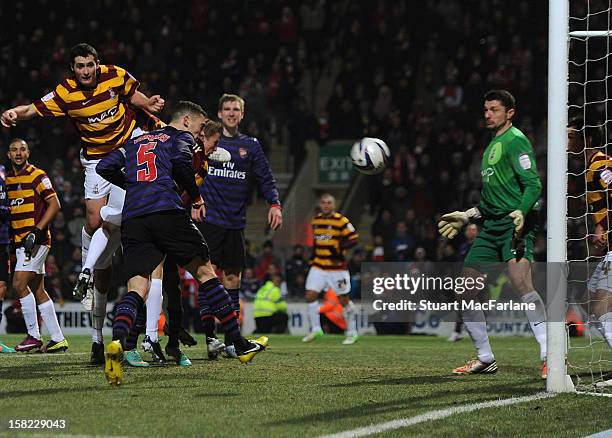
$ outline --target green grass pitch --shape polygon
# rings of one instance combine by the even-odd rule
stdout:
[[[185,350],[193,361],[193,367],[183,369],[173,365],[143,369],[126,368],[124,386],[112,389],[106,382],[101,368],[88,365],[90,341],[86,336],[69,336],[69,354],[42,355],[30,354],[0,355],[0,436],[58,435],[139,436],[189,437],[193,436],[262,437],[317,436],[478,402],[535,394],[544,390],[545,384],[540,380],[536,341],[531,338],[493,338],[492,343],[500,369],[496,375],[456,377],[449,374],[450,370],[472,356],[473,349],[468,339],[452,344],[438,337],[363,337],[354,346],[343,346],[339,336],[327,336],[311,344],[304,344],[296,336],[271,336],[269,349],[256,357],[252,364],[242,365],[236,360],[207,361],[203,344]],[[499,408],[489,408],[386,432],[376,436],[466,436],[583,436],[612,428],[612,397],[567,394],[551,398]],[[24,431],[8,430],[9,419],[65,419],[68,427],[61,431]],[[13,346],[21,337],[3,335],[2,341]]]

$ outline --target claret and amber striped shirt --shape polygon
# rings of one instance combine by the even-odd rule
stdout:
[[[312,221],[314,242],[313,251],[313,257],[311,261],[311,265],[324,270],[345,270],[347,265],[344,255],[347,249],[353,246],[357,243],[358,235],[348,218],[336,212],[326,217],[323,213],[317,214]]]
[[[40,99],[33,102],[34,107],[39,115],[45,117],[55,117],[68,116],[76,128],[80,136],[84,157],[91,159],[99,159],[106,155],[130,138],[132,131],[140,123],[136,119],[136,111],[127,105],[128,101],[138,88],[139,82],[124,69],[113,65],[100,65],[97,87],[90,89],[81,89],[74,78],[66,78],[51,92]]]
[[[11,211],[11,236],[13,244],[17,247],[21,245],[21,241],[34,229],[36,224],[41,220],[47,208],[47,200],[53,196],[57,196],[50,179],[44,171],[28,163],[25,167],[16,173],[12,168],[7,172],[6,181],[8,195]],[[44,230],[44,239],[40,244],[49,245],[51,237],[49,229]]]
[[[589,209],[589,214],[592,218],[594,224],[601,224],[608,230],[608,224],[604,221],[612,209],[612,191],[610,186],[612,183],[612,157],[600,152],[596,152],[591,158],[589,162],[586,174],[587,190],[586,196]]]

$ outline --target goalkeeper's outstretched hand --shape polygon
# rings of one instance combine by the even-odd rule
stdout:
[[[450,213],[444,214],[438,224],[438,232],[444,237],[452,240],[470,220],[480,218],[481,216],[480,212],[476,207],[468,209],[467,211],[457,211]]]

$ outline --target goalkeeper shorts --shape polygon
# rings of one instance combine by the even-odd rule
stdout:
[[[469,251],[464,262],[465,266],[474,268],[481,272],[483,271],[478,267],[506,262],[519,257],[524,258],[533,263],[534,258],[533,254],[535,245],[537,226],[532,220],[527,220],[523,230],[522,237],[524,240],[524,251],[519,250],[518,255],[514,243],[514,226],[512,218],[505,216],[498,219],[485,219],[484,225]]]

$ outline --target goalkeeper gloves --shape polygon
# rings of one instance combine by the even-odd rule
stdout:
[[[480,211],[475,206],[465,211],[457,211],[450,213],[444,214],[438,224],[438,231],[444,238],[453,239],[465,225],[473,219],[477,219],[481,217]]]
[[[519,236],[522,231],[524,224],[524,216],[521,210],[516,210],[512,212],[508,215],[513,219],[513,222],[515,226],[515,235]]]

